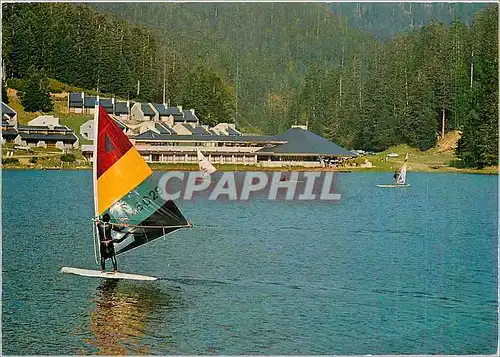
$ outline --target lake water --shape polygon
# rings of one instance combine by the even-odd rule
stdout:
[[[177,203],[195,228],[178,232],[119,258],[120,271],[158,276],[166,279],[155,282],[105,281],[59,273],[62,266],[98,269],[94,261],[90,219],[93,213],[91,171],[6,171],[2,176],[2,238],[3,242],[2,341],[4,354],[232,354],[494,354],[497,346],[497,303],[498,199],[497,176],[409,173],[409,189],[382,189],[374,186],[392,180],[391,173],[356,173],[335,175],[335,181],[342,197],[339,203],[253,200],[249,202],[212,201],[201,199]]]

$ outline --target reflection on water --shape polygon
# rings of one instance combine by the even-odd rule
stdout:
[[[167,293],[149,284],[138,284],[133,282],[121,281],[109,279],[102,282],[97,289],[95,300],[96,306],[90,315],[90,327],[93,338],[84,339],[85,343],[90,346],[94,354],[105,355],[140,354],[151,354],[150,345],[144,342],[144,336],[150,337],[154,331],[150,331],[148,324],[155,322],[151,318],[151,312],[155,312],[154,316],[161,316],[158,310],[168,310],[179,306],[179,300],[175,293]],[[167,335],[159,338],[168,339]]]

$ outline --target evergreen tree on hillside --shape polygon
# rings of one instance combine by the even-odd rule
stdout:
[[[24,91],[21,96],[21,103],[23,106],[25,111],[30,112],[37,112],[35,111],[48,112],[53,110],[54,104],[48,90],[49,86],[48,80],[44,70],[38,70],[32,65],[28,70],[26,79],[26,83],[24,87]]]
[[[2,102],[3,102],[7,104],[9,103],[9,99],[7,94],[6,85],[4,81],[2,81]]]
[[[472,29],[473,33],[474,43],[472,50],[474,54],[473,62],[471,66],[472,80],[470,110],[463,130],[463,134],[458,143],[456,151],[457,156],[461,158],[464,165],[471,167],[481,167],[498,164],[498,5],[488,7],[475,18]]]
[[[194,108],[202,124],[213,126],[221,122],[232,122],[234,115],[234,93],[231,87],[224,84],[223,80],[213,72],[207,70],[200,64],[199,64],[191,70],[186,79],[186,84],[181,95],[181,102],[186,109]]]

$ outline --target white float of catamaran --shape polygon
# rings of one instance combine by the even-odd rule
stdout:
[[[151,169],[128,138],[117,125],[102,106],[96,106],[94,125],[93,183],[94,191],[94,206],[93,231],[95,260],[99,265],[100,251],[100,243],[96,223],[106,212],[110,217],[110,223],[114,224],[120,228],[118,232],[112,232],[112,238],[120,242],[113,242],[115,250],[117,256],[141,247],[150,242],[173,232],[178,229],[192,227],[172,200],[167,201],[162,198],[162,188],[158,184],[158,180]],[[104,272],[94,270],[63,267],[61,272],[83,276],[113,279],[156,280],[154,277],[132,274]]]
[[[377,187],[386,188],[403,188],[408,187],[411,185],[406,183],[407,175],[407,165],[408,155],[407,153],[405,158],[404,163],[399,172],[394,184],[381,184],[377,185]]]

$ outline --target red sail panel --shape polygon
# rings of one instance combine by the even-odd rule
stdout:
[[[98,120],[97,154],[97,179],[124,155],[133,145],[122,131],[105,110],[103,106],[99,105]]]

